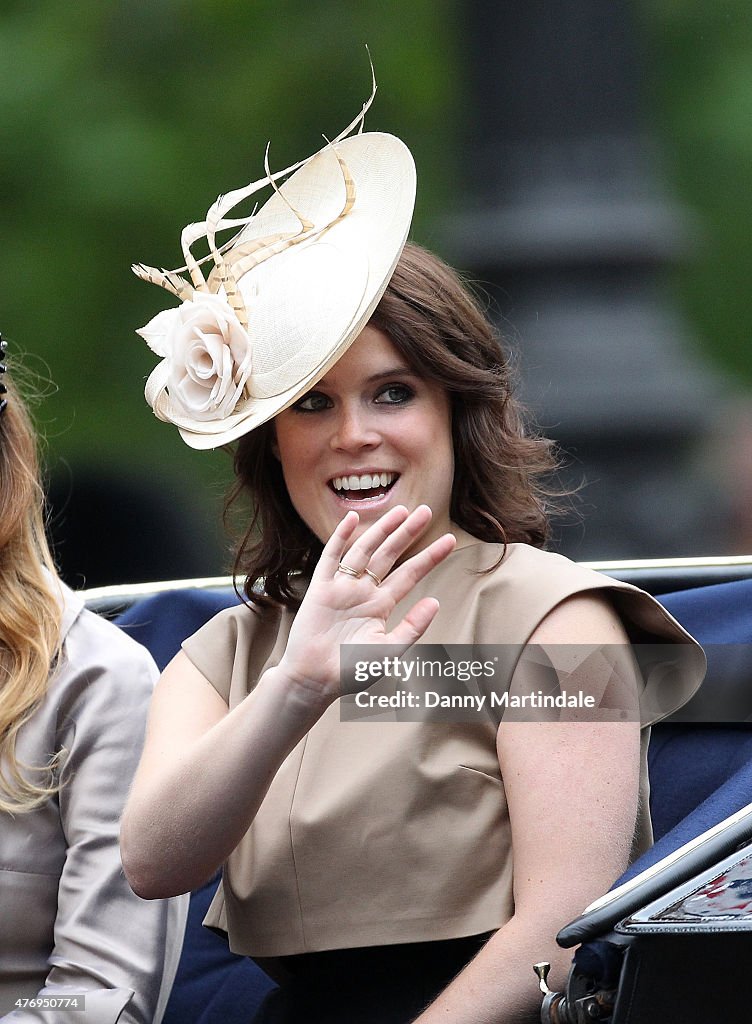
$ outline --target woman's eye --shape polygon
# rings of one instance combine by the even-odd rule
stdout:
[[[384,404],[401,404],[413,397],[414,392],[408,386],[401,384],[392,384],[381,390],[376,397],[375,401]]]
[[[294,410],[306,412],[316,412],[321,411],[329,407],[330,403],[329,399],[324,394],[317,392],[310,392],[293,405]]]

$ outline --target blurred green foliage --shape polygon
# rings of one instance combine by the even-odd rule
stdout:
[[[218,194],[259,176],[266,139],[272,139],[271,166],[283,166],[319,148],[322,133],[333,135],[350,120],[370,91],[370,73],[364,45],[370,46],[380,90],[366,125],[405,137],[417,158],[420,187],[413,234],[430,246],[439,214],[461,200],[455,194],[462,117],[463,4],[456,0],[385,0],[369,5],[340,0],[78,0],[75,7],[52,0],[5,0],[0,16],[0,124],[3,141],[0,196],[3,249],[2,330],[13,346],[32,353],[55,386],[37,414],[48,443],[50,465],[89,463],[156,482],[179,502],[206,498],[213,523],[230,466],[222,454],[189,451],[171,427],[155,422],[142,397],[142,384],[156,360],[133,331],[170,302],[168,295],[135,279],[128,270],[132,261],[170,267],[180,264],[179,228],[201,215]],[[708,351],[740,377],[752,381],[748,335],[750,292],[747,276],[752,205],[752,16],[748,0],[637,0],[635,7],[652,66],[649,100],[667,159],[668,177],[702,225],[703,243],[676,275],[677,292]]]
[[[649,56],[650,100],[658,142],[663,152],[668,181],[696,220],[697,238],[685,261],[673,274],[675,296],[708,355],[742,382],[752,385],[752,289],[749,282],[752,265],[752,7],[747,0],[641,0],[640,11]]]
[[[55,384],[36,415],[48,442],[50,469],[86,462],[159,482],[175,493],[208,491],[213,523],[230,464],[222,454],[187,450],[174,429],[155,420],[142,398],[143,381],[157,360],[133,331],[173,300],[166,293],[138,281],[128,269],[133,261],[174,268],[182,262],[179,239],[182,226],[202,216],[217,195],[261,175],[265,144],[270,138],[272,167],[284,166],[314,151],[350,121],[370,92],[369,45],[380,90],[366,124],[372,130],[389,130],[411,141],[421,180],[415,231],[428,233],[432,215],[444,203],[451,178],[447,158],[455,115],[454,5],[433,0],[383,0],[377,5],[255,0],[78,0],[74,8],[53,0],[5,0],[0,17],[0,132],[4,138],[0,194],[3,249],[2,330],[11,342],[10,360],[18,348],[36,356],[32,363]]]

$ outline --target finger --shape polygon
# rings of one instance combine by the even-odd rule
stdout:
[[[420,537],[431,522],[432,514],[430,507],[426,505],[420,505],[410,513],[405,515],[402,522],[388,524],[391,528],[380,536],[375,531],[368,539],[365,534],[353,545],[353,549],[361,547],[361,542],[365,542],[361,550],[366,552],[367,560],[365,564],[381,578],[385,577],[399,559]]]
[[[363,533],[346,551],[346,560],[348,565],[361,570],[368,565],[373,555],[384,543],[409,517],[408,509],[402,505],[397,505],[382,515],[376,522],[366,529]]]
[[[396,627],[386,636],[384,642],[402,648],[399,652],[400,655],[422,637],[435,617],[439,609],[439,603],[437,599],[428,597],[422,599],[415,604]]]
[[[451,534],[445,534],[425,548],[408,559],[391,572],[381,587],[387,591],[396,603],[402,600],[413,588],[420,581],[437,565],[441,563],[454,549],[456,545],[456,538]]]
[[[323,550],[313,575],[313,579],[322,575],[326,577],[332,576],[337,569],[349,541],[358,525],[359,519],[358,513],[353,510],[347,513],[344,518],[340,521],[324,546]]]

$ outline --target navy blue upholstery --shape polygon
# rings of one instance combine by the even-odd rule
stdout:
[[[752,640],[752,579],[666,593],[658,598],[662,604],[694,635],[704,644],[749,644]]]
[[[656,840],[654,847],[630,867],[622,880],[631,877],[752,801],[752,721],[718,724],[661,724],[653,728],[649,752],[651,791],[651,812]],[[703,688],[707,708],[712,711],[712,697],[721,691],[725,693],[732,684],[741,692],[752,691],[752,579],[689,590],[661,596],[660,601],[704,645],[708,658],[708,672]]]
[[[728,721],[710,725],[674,724],[659,725],[654,728],[650,751],[651,809],[657,844],[633,869],[644,866],[690,839],[750,802],[752,794],[747,778],[752,757],[752,723]],[[712,713],[712,696],[723,701],[732,685],[739,691],[752,690],[752,579],[663,595],[661,601],[686,629],[702,643],[708,656],[708,673],[702,689],[707,710]]]
[[[194,633],[220,610],[237,603],[239,599],[233,590],[229,588],[206,590],[194,588],[162,592],[135,602],[115,620],[120,627],[149,650],[161,671],[180,649],[181,642]]]
[[[708,800],[717,804],[717,816],[712,825],[752,801],[752,788],[739,791],[739,806],[730,806],[736,802],[729,784],[752,763],[752,730],[749,725],[731,726],[695,726],[668,725],[655,727],[650,741],[649,758],[651,789],[651,814],[656,842],[682,825],[682,830],[675,835],[677,847],[687,840],[679,838],[694,827],[690,815]],[[698,834],[711,825],[705,825],[692,834]],[[725,795],[721,803],[721,786]]]
[[[650,747],[651,805],[657,844],[629,870],[628,877],[748,803],[752,797],[752,726],[741,724],[696,725],[670,724],[655,726]],[[252,961],[231,954],[223,941],[200,926],[216,884],[216,879],[193,895],[184,949],[173,993],[164,1020],[165,1024],[248,1024],[274,985]],[[678,592],[661,598],[662,602],[704,645],[708,644],[709,674],[704,689],[712,695],[713,687],[728,684],[730,657],[736,686],[752,680],[752,579]],[[238,601],[232,590],[204,591],[197,589],[162,593],[136,603],[116,621],[150,650],[162,669],[173,656],[183,641],[219,610]]]

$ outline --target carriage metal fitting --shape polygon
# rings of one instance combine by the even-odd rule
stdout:
[[[588,1024],[609,1018],[613,1011],[615,992],[603,990],[586,991],[586,978],[572,970],[568,979],[566,992],[555,992],[548,987],[547,980],[550,969],[550,962],[540,962],[533,965],[533,969],[539,980],[539,987],[544,997],[540,1014],[541,1024]]]

